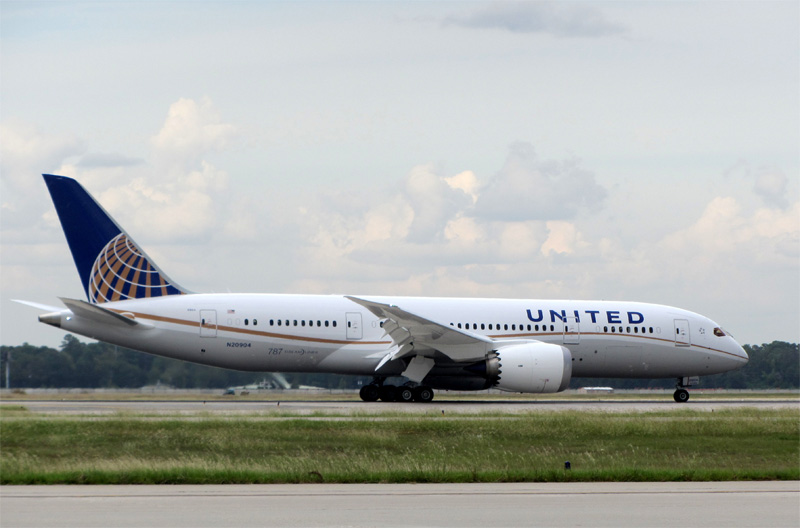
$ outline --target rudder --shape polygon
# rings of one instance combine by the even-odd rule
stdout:
[[[184,294],[189,293],[166,276],[155,264],[116,223],[113,219],[77,181],[68,177],[44,174],[44,177],[89,301],[93,303]]]

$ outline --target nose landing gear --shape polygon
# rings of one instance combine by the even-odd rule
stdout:
[[[699,377],[694,376],[692,377],[685,377],[677,378],[676,389],[673,395],[674,400],[679,403],[683,403],[688,402],[690,396],[689,392],[684,388],[689,386],[699,384]]]
[[[673,395],[674,400],[679,403],[686,403],[689,399],[689,392],[684,388],[677,388]]]

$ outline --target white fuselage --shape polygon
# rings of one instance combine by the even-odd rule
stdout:
[[[367,309],[342,296],[252,294],[192,294],[105,303],[101,306],[144,324],[133,326],[98,324],[65,310],[60,313],[60,325],[64,330],[157,355],[226,368],[251,371],[297,372],[324,372],[373,376],[380,361],[395,344],[385,333],[380,320]],[[738,368],[747,362],[747,355],[732,337],[716,330],[718,325],[702,315],[669,306],[642,303],[603,301],[537,300],[395,297],[366,297],[372,301],[394,305],[430,320],[469,333],[489,337],[501,346],[504,341],[528,340],[563,345],[572,353],[572,377],[662,378],[710,375]]]

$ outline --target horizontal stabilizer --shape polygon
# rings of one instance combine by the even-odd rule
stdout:
[[[85,301],[66,298],[60,298],[65,305],[71,310],[76,317],[79,317],[103,324],[110,324],[141,328],[154,328],[151,324],[138,321],[134,319],[132,315],[129,317],[95,304],[91,304]]]
[[[12,302],[14,302],[35,308],[41,310],[48,312],[56,312],[61,310],[61,308],[34,302],[22,300],[12,299]]]

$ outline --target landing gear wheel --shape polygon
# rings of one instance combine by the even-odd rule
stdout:
[[[390,385],[382,385],[379,390],[379,398],[384,402],[391,402],[396,401],[397,397],[397,387]]]
[[[414,400],[414,393],[412,388],[403,386],[398,388],[396,395],[397,397],[397,401],[404,402],[410,402]]]
[[[370,384],[362,387],[359,392],[359,395],[362,400],[366,402],[374,402],[378,400],[379,396],[379,387],[374,384]]]
[[[414,400],[418,402],[427,403],[432,401],[434,396],[434,391],[429,387],[421,386],[414,389]]]
[[[689,399],[689,393],[687,390],[683,389],[678,389],[674,392],[673,396],[674,400],[679,403],[684,403],[688,401]]]

